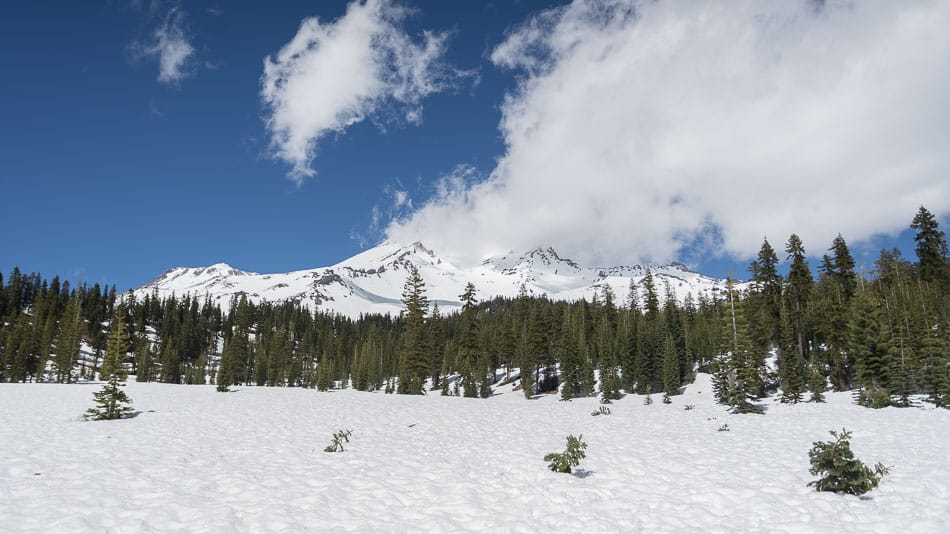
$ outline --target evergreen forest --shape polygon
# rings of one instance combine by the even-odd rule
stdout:
[[[747,283],[728,280],[725,289],[713,297],[675,299],[670,287],[657,287],[650,273],[624,295],[614,295],[606,284],[592,301],[558,302],[523,292],[517,297],[479,301],[475,284],[460,288],[460,312],[445,315],[426,298],[425,281],[411,269],[403,290],[404,311],[399,317],[368,315],[353,319],[331,313],[313,312],[293,302],[252,302],[244,296],[232,300],[227,314],[207,296],[139,297],[95,284],[73,287],[67,282],[13,269],[5,278],[0,273],[0,382],[69,382],[98,378],[110,340],[125,356],[123,366],[138,381],[183,384],[215,383],[222,392],[235,385],[314,388],[323,391],[340,388],[403,394],[435,394],[487,398],[498,384],[515,383],[527,398],[550,392],[564,399],[596,395],[606,404],[628,393],[663,393],[668,400],[699,372],[713,373],[717,401],[740,413],[760,412],[758,400],[777,393],[783,402],[822,402],[825,391],[852,391],[856,402],[869,407],[908,406],[923,400],[944,408],[950,405],[950,264],[946,237],[933,214],[921,207],[913,219],[916,259],[905,259],[897,249],[881,251],[870,272],[859,272],[845,240],[837,235],[814,268],[799,237],[791,235],[779,251],[766,239],[748,269]]]

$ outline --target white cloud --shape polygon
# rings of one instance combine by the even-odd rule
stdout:
[[[540,14],[509,34],[490,56],[495,65],[521,73],[518,88],[504,100],[500,128],[508,148],[487,180],[441,191],[410,217],[391,221],[386,234],[399,242],[421,239],[438,250],[472,262],[487,254],[547,245],[589,262],[664,261],[683,255],[683,248],[746,257],[753,255],[766,235],[777,249],[793,231],[800,235],[811,252],[820,254],[839,231],[851,242],[905,229],[921,203],[939,214],[950,212],[950,142],[950,2],[920,0],[916,2],[826,0],[706,2],[685,1],[580,0]]]
[[[136,42],[132,44],[133,53],[139,57],[149,57],[156,58],[159,63],[159,70],[158,81],[163,83],[176,84],[188,75],[188,66],[195,53],[185,26],[185,12],[177,7],[172,7],[164,17],[161,24],[152,33],[151,40],[145,43]]]
[[[444,89],[457,73],[443,64],[441,58],[445,51],[447,34],[425,31],[418,40],[407,34],[401,25],[410,12],[386,0],[367,0],[350,2],[343,17],[328,23],[312,17],[303,21],[295,37],[274,56],[265,58],[261,95],[267,108],[266,121],[270,135],[273,156],[291,165],[290,177],[300,186],[304,178],[315,175],[312,164],[316,154],[318,142],[328,134],[341,132],[353,124],[375,117],[395,104],[408,122],[417,123],[421,120],[421,101],[425,96]]]

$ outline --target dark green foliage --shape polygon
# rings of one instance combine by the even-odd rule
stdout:
[[[815,442],[809,454],[811,464],[810,473],[821,478],[808,483],[808,486],[814,486],[817,491],[825,491],[840,492],[855,495],[861,495],[877,487],[882,477],[888,474],[888,468],[879,462],[872,470],[860,461],[854,458],[849,441],[851,433],[843,428],[840,433],[830,430],[830,434],[836,439],[832,442]]]
[[[813,351],[807,372],[808,374],[808,387],[811,392],[810,401],[818,403],[825,402],[824,395],[827,385],[827,380],[824,367],[824,363],[819,359],[820,351]]]
[[[121,307],[117,307],[113,318],[105,355],[100,371],[100,379],[105,381],[104,387],[93,395],[97,406],[86,411],[85,418],[93,420],[107,420],[123,418],[131,415],[133,411],[129,405],[131,401],[121,388],[125,385],[123,381],[128,377],[123,365],[129,345],[129,341],[124,322],[124,315]]]
[[[133,338],[131,368],[137,380],[195,384],[206,382],[333,389],[337,387],[422,393],[426,382],[447,393],[457,392],[477,396],[490,396],[495,369],[503,369],[506,383],[520,384],[526,398],[559,390],[564,399],[590,395],[599,388],[605,402],[629,392],[669,392],[692,379],[694,371],[714,372],[717,397],[732,407],[755,407],[756,399],[778,387],[785,402],[820,401],[827,384],[837,390],[859,390],[862,404],[906,406],[919,394],[938,406],[950,406],[950,290],[940,274],[947,244],[934,216],[922,209],[915,218],[918,250],[917,262],[905,261],[897,250],[882,251],[873,271],[860,280],[844,238],[836,238],[812,280],[802,241],[792,234],[785,247],[788,276],[782,282],[774,249],[764,241],[753,264],[749,291],[728,290],[675,301],[668,283],[662,303],[652,272],[642,278],[632,277],[630,295],[619,309],[606,283],[592,301],[555,302],[522,289],[517,299],[497,298],[476,303],[473,295],[465,312],[441,316],[434,307],[429,318],[422,277],[409,276],[406,313],[398,317],[367,315],[355,320],[324,312],[312,313],[297,302],[254,303],[242,295],[233,299],[226,314],[208,298],[119,295],[110,286],[70,284],[13,269],[0,285],[0,380],[20,382],[93,378],[107,347],[110,330],[103,327],[120,303],[126,311],[123,321]],[[767,373],[763,363],[770,349],[778,353],[778,374]],[[83,341],[92,347],[96,361],[78,349]]]
[[[756,259],[749,267],[751,277],[749,290],[744,303],[747,313],[748,329],[747,333],[752,350],[758,354],[765,354],[771,347],[780,345],[780,313],[782,297],[782,279],[777,270],[778,262],[778,257],[768,241],[764,240]]]
[[[562,453],[549,453],[544,457],[544,461],[550,462],[548,467],[553,471],[561,473],[571,473],[573,467],[579,465],[580,460],[586,457],[585,451],[588,445],[582,441],[582,436],[576,437],[570,434],[567,438],[566,450]]]
[[[763,359],[758,356],[750,338],[745,302],[741,300],[730,278],[727,284],[728,309],[724,317],[727,326],[723,330],[725,337],[722,348],[723,354],[713,363],[713,385],[716,398],[719,403],[729,406],[734,413],[763,413],[752,401],[758,398],[762,389]]]
[[[783,393],[782,402],[796,403],[800,401],[808,380],[806,365],[810,357],[810,341],[813,337],[808,321],[809,303],[812,296],[814,283],[807,261],[804,247],[799,237],[792,233],[786,245],[787,260],[791,262],[785,284],[781,312],[781,333],[780,377]]]
[[[950,264],[948,258],[948,246],[944,232],[938,229],[939,224],[933,214],[921,205],[910,227],[918,232],[915,235],[915,251],[918,258],[918,271],[920,278],[923,282],[934,282],[938,284],[950,284]]]
[[[673,338],[669,335],[664,343],[663,356],[663,373],[664,399],[668,399],[670,395],[675,395],[679,394],[680,381],[679,360],[674,344]]]
[[[858,398],[858,403],[873,408],[882,408],[891,405],[888,391],[889,383],[889,362],[891,355],[889,336],[883,329],[881,313],[878,305],[872,301],[864,291],[859,291],[852,302],[851,320],[849,324],[850,346],[850,353],[855,362],[856,382],[861,389]]]
[[[331,444],[324,448],[324,452],[332,453],[335,452],[344,452],[343,442],[348,443],[349,439],[352,434],[352,430],[342,430],[342,429],[332,435]]]
[[[82,316],[81,301],[79,294],[75,292],[73,296],[69,298],[65,312],[59,321],[59,329],[56,339],[54,366],[57,381],[61,383],[71,383],[74,379],[74,370],[79,358],[82,332],[84,328]]]
[[[425,284],[418,271],[414,266],[410,266],[408,275],[403,291],[403,303],[406,308],[403,315],[404,326],[398,393],[403,394],[422,394],[426,378],[430,368],[428,345],[426,337],[426,316],[428,309],[428,300],[425,294]]]
[[[233,370],[234,364],[234,352],[231,348],[229,342],[225,340],[225,344],[222,353],[216,378],[216,391],[221,392],[230,392],[229,386],[233,384],[234,376]]]
[[[458,364],[460,368],[464,397],[477,397],[486,398],[491,396],[490,384],[494,370],[481,343],[481,328],[474,284],[468,283],[460,299],[462,303],[461,321],[458,344]]]

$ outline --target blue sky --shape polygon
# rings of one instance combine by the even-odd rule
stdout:
[[[592,77],[583,67],[604,60],[597,72],[608,73],[626,57],[614,42],[584,63],[570,56],[615,34],[621,38],[671,16],[689,19],[690,13],[645,13],[640,28],[626,16],[605,27],[591,27],[580,7],[550,11],[562,2],[517,2],[408,2],[413,12],[392,15],[390,2],[381,2],[388,31],[422,47],[428,30],[443,39],[435,59],[423,66],[442,68],[437,87],[425,89],[408,105],[384,90],[356,120],[311,139],[317,155],[304,163],[315,176],[293,175],[293,164],[276,156],[268,121],[277,111],[262,98],[263,62],[293,40],[304,19],[317,16],[325,28],[347,16],[346,2],[211,3],[199,2],[30,2],[1,8],[0,52],[6,72],[0,91],[3,107],[0,123],[0,228],[0,271],[20,270],[115,285],[121,290],[143,284],[169,267],[225,263],[256,272],[280,272],[333,264],[387,237],[420,239],[459,257],[548,244],[594,263],[682,259],[708,275],[743,274],[749,252],[766,234],[779,250],[791,229],[805,226],[806,247],[819,254],[840,230],[869,267],[881,246],[899,246],[912,257],[912,241],[905,229],[920,203],[946,216],[945,174],[947,156],[924,168],[906,167],[921,154],[897,150],[884,154],[907,172],[919,174],[899,200],[884,186],[878,195],[853,197],[866,208],[858,211],[835,200],[846,214],[815,226],[836,204],[784,218],[794,209],[777,201],[772,219],[788,219],[773,229],[750,218],[754,240],[735,230],[740,223],[700,202],[711,196],[690,185],[664,190],[657,170],[695,177],[695,172],[658,164],[626,166],[611,152],[571,152],[581,145],[603,146],[605,141],[578,131],[609,131],[612,117],[602,109],[605,94],[629,94],[632,101],[647,102],[659,87],[644,87],[637,79],[670,83],[648,60],[633,82],[618,74],[579,88]],[[162,79],[157,30],[179,34],[191,51],[169,78]],[[637,194],[610,189],[628,169],[651,204],[668,205],[671,218],[643,207],[614,208]],[[652,130],[647,137],[616,138],[637,152],[645,139],[668,139],[665,151],[699,152],[680,131]],[[670,114],[636,122],[645,113],[618,101],[618,113],[633,130],[670,122]],[[556,194],[570,180],[581,191],[602,191],[590,197],[571,195],[592,211],[576,210]],[[562,176],[557,172],[591,155],[613,166]],[[701,182],[728,189],[736,171],[725,164]],[[922,132],[947,147],[943,122],[914,123]],[[564,50],[554,37],[577,28],[577,44]],[[447,214],[464,212],[469,231],[445,224]],[[883,31],[870,20],[864,36],[840,20],[856,41]],[[545,102],[558,100],[560,87],[567,96],[553,120]],[[878,125],[857,124],[856,132],[901,126],[901,122]],[[946,79],[914,81],[937,91]],[[773,182],[759,182],[759,196],[768,198]],[[704,99],[739,106],[712,91]],[[330,39],[312,45],[306,53],[319,54]],[[684,73],[697,60],[682,53]],[[854,133],[840,132],[829,141],[850,140]],[[827,91],[847,95],[845,82]],[[289,110],[307,109],[307,102],[293,102]],[[284,81],[300,74],[289,64]],[[767,164],[782,169],[781,153]],[[866,149],[865,140],[841,151]],[[897,87],[895,98],[914,92]],[[827,167],[844,176],[834,160]],[[871,176],[862,191],[878,184]],[[701,125],[716,119],[697,115]],[[886,96],[867,107],[886,105]],[[736,179],[737,192],[749,185]],[[564,129],[548,127],[564,119]],[[785,13],[796,21],[805,15]]]

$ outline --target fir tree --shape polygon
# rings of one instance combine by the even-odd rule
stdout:
[[[750,290],[746,300],[746,305],[749,324],[749,334],[753,342],[756,352],[764,354],[771,347],[775,346],[780,348],[780,310],[782,294],[782,279],[777,270],[778,257],[766,238],[761,247],[756,260],[751,264],[749,269],[752,276]]]
[[[439,308],[438,303],[433,303],[432,310],[428,325],[428,340],[429,352],[432,356],[430,364],[432,385],[431,386],[432,390],[439,389],[443,381],[443,377],[447,382],[447,370],[445,369],[443,356],[445,344],[445,335],[442,322],[442,317]]]
[[[429,371],[429,356],[427,352],[428,346],[426,338],[426,317],[429,301],[425,294],[425,283],[415,266],[410,265],[407,279],[403,289],[402,300],[405,307],[403,317],[405,328],[403,333],[402,356],[402,362],[399,375],[398,394],[423,394],[425,381]]]
[[[230,392],[229,388],[233,381],[233,368],[234,356],[230,346],[232,340],[226,340],[223,348],[221,357],[219,362],[219,366],[216,378],[216,390],[219,392]]]
[[[558,353],[561,375],[561,400],[567,401],[577,396],[580,389],[580,378],[579,374],[580,366],[578,351],[578,343],[574,335],[574,328],[570,314],[564,314],[558,346]]]
[[[671,395],[677,395],[679,392],[680,383],[679,368],[679,364],[673,340],[671,336],[667,336],[664,346],[663,355],[663,378],[665,398]]]
[[[783,321],[786,337],[784,344],[786,348],[783,354],[785,374],[782,381],[783,392],[788,392],[789,396],[785,400],[795,402],[800,396],[800,392],[804,387],[805,377],[803,376],[806,363],[809,359],[809,334],[806,330],[808,306],[813,290],[813,280],[807,261],[804,247],[799,237],[792,233],[786,245],[787,260],[791,262],[784,290],[783,308],[785,317]]]
[[[827,378],[825,373],[824,364],[820,358],[820,351],[812,351],[808,369],[808,387],[811,393],[810,400],[812,402],[821,403],[825,402],[824,395],[827,385]]]
[[[890,399],[888,389],[889,348],[887,338],[882,330],[880,310],[864,291],[859,291],[852,302],[851,320],[849,324],[850,352],[855,362],[856,379],[862,390],[858,398],[859,404],[875,408],[881,408],[890,405]]]
[[[716,363],[716,369],[714,375],[714,387],[718,402],[729,406],[734,413],[762,413],[760,409],[750,402],[758,397],[758,393],[762,388],[762,361],[756,354],[748,333],[748,323],[744,302],[740,300],[731,278],[727,279],[728,311],[726,318],[728,325],[724,330],[727,334],[722,355]]]
[[[124,315],[121,307],[117,307],[112,322],[111,333],[108,340],[104,359],[100,371],[100,380],[105,381],[104,387],[93,395],[97,406],[86,411],[85,418],[95,420],[111,420],[130,416],[133,411],[130,405],[131,401],[122,388],[127,375],[122,363],[127,354],[129,341],[124,322]]]
[[[882,477],[888,474],[888,468],[879,462],[872,470],[860,461],[854,458],[849,441],[851,433],[843,428],[840,433],[830,430],[831,435],[835,438],[835,442],[815,442],[809,453],[811,463],[810,474],[822,477],[817,480],[810,482],[807,486],[814,486],[817,491],[825,491],[840,492],[855,495],[861,495],[877,487]]]
[[[145,333],[138,333],[135,338],[134,355],[134,359],[136,367],[136,382],[150,382],[154,379],[156,363],[154,350],[151,342]]]
[[[479,397],[481,388],[485,380],[486,369],[481,368],[480,355],[481,349],[479,341],[479,328],[477,302],[475,297],[476,291],[474,284],[468,283],[460,299],[462,303],[461,320],[461,331],[459,337],[459,356],[462,373],[463,391],[465,397]]]
[[[782,346],[786,348],[781,353],[778,362],[782,390],[781,403],[799,403],[802,399],[802,393],[805,386],[804,367],[798,351],[794,349],[793,331],[786,303],[783,299],[781,309],[781,316]]]
[[[916,244],[915,249],[918,260],[917,268],[920,279],[924,282],[935,282],[942,284],[950,283],[950,264],[948,258],[948,244],[943,231],[939,230],[939,225],[934,215],[921,205],[910,227],[917,231],[914,238]]]
[[[57,381],[61,383],[71,383],[73,379],[73,371],[79,355],[83,325],[82,320],[81,299],[79,293],[75,292],[68,302],[66,310],[59,322],[59,332],[56,338],[56,352],[54,362]]]
[[[570,434],[567,438],[567,445],[564,453],[548,453],[543,460],[549,462],[549,469],[556,472],[563,473],[571,473],[573,467],[579,465],[580,460],[586,457],[585,451],[588,445],[582,441],[582,435],[576,437]]]

